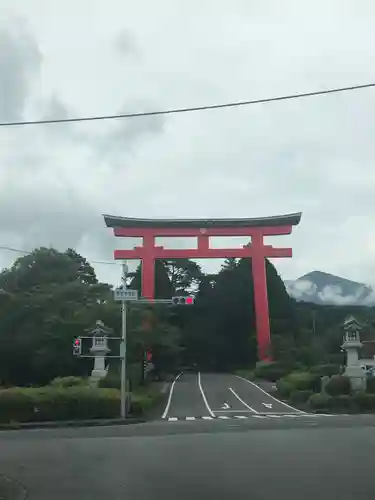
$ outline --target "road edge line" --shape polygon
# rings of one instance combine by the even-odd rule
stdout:
[[[273,396],[263,389],[253,382],[240,376],[236,375],[234,375],[238,378],[250,384],[251,384],[257,388],[262,392],[277,402],[299,413],[306,414],[308,413],[304,411],[293,407],[290,405],[280,400]]]
[[[210,415],[210,416],[215,418],[216,416],[212,410],[211,409],[209,405],[201,383],[201,375],[199,371],[198,373],[198,384],[202,397],[203,400]]]
[[[180,377],[183,373],[184,372],[180,372],[175,378],[172,383],[169,393],[169,394],[166,406],[161,418],[164,419],[165,419],[168,413],[170,406],[172,398],[174,387],[176,382]]]
[[[257,414],[259,414],[259,412],[254,409],[250,406],[244,401],[238,395],[231,387],[229,387],[229,391],[231,391],[236,398],[247,408],[253,412]]]

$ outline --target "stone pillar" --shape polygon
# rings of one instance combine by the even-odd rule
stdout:
[[[350,378],[351,386],[353,390],[366,390],[366,374],[364,369],[362,368],[359,357],[359,350],[362,346],[360,339],[359,326],[354,318],[349,318],[344,325],[344,332],[342,348],[346,351],[347,355],[346,364],[344,374]]]

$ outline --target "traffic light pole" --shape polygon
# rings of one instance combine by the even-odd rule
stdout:
[[[127,404],[126,406],[127,398],[127,390],[126,367],[126,359],[127,327],[126,323],[127,317],[127,304],[124,300],[121,302],[122,306],[122,331],[121,356],[121,418],[125,419],[127,414]],[[122,265],[122,280],[123,288],[126,289],[126,282],[128,270],[128,267],[125,260]]]

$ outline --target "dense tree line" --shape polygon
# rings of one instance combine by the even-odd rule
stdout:
[[[72,355],[72,339],[81,335],[99,319],[120,335],[120,306],[113,299],[113,286],[99,282],[92,267],[87,260],[72,249],[62,252],[49,248],[40,248],[16,261],[10,269],[5,269],[0,275],[0,385],[36,385],[45,383],[57,376],[88,374],[91,368],[91,360],[76,359]],[[157,261],[155,277],[156,297],[161,298],[192,293],[197,297],[192,307],[148,306],[130,306],[128,318],[129,343],[128,348],[128,363],[141,365],[145,348],[153,350],[156,370],[168,372],[183,366],[197,366],[204,370],[227,370],[253,366],[257,360],[253,284],[250,259],[228,259],[216,275],[205,275],[196,263],[186,259],[177,261]],[[363,334],[366,339],[374,338],[375,308],[367,308],[315,306],[310,304],[297,303],[288,296],[283,283],[272,264],[267,261],[267,281],[269,300],[273,356],[286,363],[302,363],[306,365],[329,361],[340,357],[341,325],[347,314],[354,314],[365,326]],[[129,278],[129,287],[140,289],[141,268]]]

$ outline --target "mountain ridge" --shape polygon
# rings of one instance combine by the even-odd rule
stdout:
[[[370,285],[364,284],[322,271],[314,270],[294,280],[287,280],[284,282],[289,295],[298,301],[309,302],[317,304],[348,305],[365,305],[370,306],[375,305],[375,293]]]

